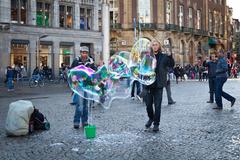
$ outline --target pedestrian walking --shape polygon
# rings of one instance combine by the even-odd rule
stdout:
[[[162,53],[160,44],[157,40],[153,40],[152,43],[152,51],[156,58],[157,62],[156,69],[155,68],[156,75],[156,79],[154,83],[148,86],[146,86],[147,93],[146,94],[146,108],[148,116],[149,119],[145,125],[146,129],[149,129],[153,122],[153,131],[155,132],[159,131],[160,117],[161,113],[161,109],[162,97],[163,89],[167,84],[167,77],[168,67],[173,67],[174,65],[174,59],[173,59],[171,54],[167,55]],[[154,105],[154,110],[153,108]]]
[[[178,84],[178,80],[180,76],[180,65],[177,65],[174,69],[174,74],[176,78],[176,84]]]
[[[170,73],[168,73],[167,78],[167,83],[165,87],[167,95],[168,103],[168,105],[172,105],[176,103],[177,102],[173,100],[171,93],[171,87],[170,82],[171,84],[170,79]]]
[[[8,91],[14,91],[14,71],[11,66],[8,66],[7,69],[6,77],[7,79],[7,85]]]
[[[218,52],[218,59],[216,69],[216,87],[215,98],[217,106],[212,109],[217,109],[221,110],[223,107],[222,101],[222,97],[223,97],[230,102],[231,102],[231,107],[233,106],[236,100],[234,97],[223,91],[223,86],[227,80],[228,76],[228,65],[226,60],[224,56],[224,52],[223,51],[219,51],[221,52]]]
[[[135,80],[134,79],[132,83],[131,94],[131,99],[134,100],[135,98],[135,97],[141,101],[140,92],[141,94],[141,85],[139,81]],[[135,86],[137,91],[136,92],[136,96],[135,93]]]
[[[208,71],[209,86],[209,90],[210,96],[209,101],[206,102],[209,103],[214,103],[214,96],[216,85],[215,87],[216,81],[216,68],[217,64],[215,54],[213,54],[211,55],[209,60],[204,61],[203,65],[205,66],[203,67],[207,67]]]

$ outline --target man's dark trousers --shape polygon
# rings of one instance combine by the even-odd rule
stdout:
[[[209,77],[209,86],[210,100],[212,102],[214,102],[214,99],[215,87],[216,89],[215,84],[215,79],[217,78],[213,77]]]
[[[222,108],[223,106],[222,101],[222,97],[223,97],[227,100],[231,102],[232,102],[235,98],[223,91],[223,87],[224,83],[228,80],[227,79],[226,77],[217,77],[216,80],[216,86],[215,99],[216,103],[219,108]]]
[[[153,124],[158,126],[160,122],[161,109],[162,97],[163,92],[163,88],[153,88],[149,89],[147,93],[146,100],[147,112],[149,119],[150,120],[154,122],[155,123]],[[154,112],[152,104],[154,104],[155,110],[155,112]]]

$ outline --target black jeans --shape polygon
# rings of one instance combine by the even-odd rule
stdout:
[[[161,109],[162,98],[163,88],[156,88],[148,90],[146,97],[146,108],[149,119],[150,120],[154,122],[154,125],[159,125],[160,121]],[[155,108],[153,111],[153,103]]]
[[[216,103],[219,108],[222,108],[223,106],[222,101],[222,97],[223,97],[227,100],[231,102],[235,99],[234,97],[223,91],[223,86],[226,81],[227,81],[227,77],[217,77],[216,80],[216,86],[215,99]]]
[[[212,102],[214,102],[214,99],[215,87],[216,89],[215,84],[215,79],[217,78],[213,77],[209,77],[209,86],[210,100]]]

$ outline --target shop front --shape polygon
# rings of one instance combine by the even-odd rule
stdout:
[[[48,66],[50,68],[54,67],[53,66],[53,61],[52,46],[52,42],[40,42],[39,55],[39,62],[40,66]]]
[[[27,40],[12,40],[11,43],[10,61],[10,65],[13,67],[19,67],[23,66],[27,72],[28,70],[30,65],[29,58],[29,41]]]
[[[67,66],[71,66],[72,63],[74,58],[74,43],[70,43],[62,42],[60,44],[60,48],[59,63],[59,68],[61,68],[62,64],[65,64]]]

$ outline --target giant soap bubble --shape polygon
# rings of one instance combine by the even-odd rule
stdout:
[[[127,96],[129,92],[128,87],[128,83],[127,79],[122,79],[120,75],[116,72],[110,72],[108,71],[106,66],[104,66],[100,67],[97,71],[95,71],[83,65],[80,65],[70,70],[68,76],[68,80],[70,88],[77,94],[80,96],[89,100],[93,100],[96,102],[100,103],[103,107],[107,109],[110,108],[111,104],[114,99],[127,97]]]
[[[155,71],[156,65],[156,61],[155,57],[151,52],[150,47],[151,49],[151,43],[148,39],[144,38],[141,38],[135,43],[131,51],[130,62],[130,66],[133,78],[141,83],[145,85],[150,85],[155,82],[156,76]]]
[[[129,59],[130,53],[125,51],[122,51],[114,55],[110,58],[109,67],[109,71],[111,72],[115,72],[121,76],[121,78],[127,78],[131,76],[131,72],[129,66]]]

